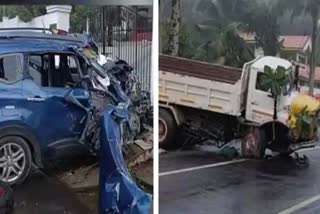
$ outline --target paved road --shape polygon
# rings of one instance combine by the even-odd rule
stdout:
[[[293,161],[286,159],[278,159],[266,161],[251,160],[219,166],[207,164],[221,163],[227,161],[223,158],[209,152],[197,151],[167,153],[160,155],[160,188],[159,186],[160,200],[159,208],[161,214],[191,214],[195,213],[200,214],[270,214],[283,212],[280,214],[297,213],[315,214],[320,213],[320,149],[303,152],[310,158],[310,167],[303,169],[296,166]],[[176,170],[186,169],[187,168],[191,171],[176,171]]]
[[[35,171],[31,177],[24,183],[14,188],[14,190],[16,205],[14,214],[88,214],[90,213],[87,207],[82,204],[71,190],[63,184],[59,183],[56,179],[48,177],[39,171]]]

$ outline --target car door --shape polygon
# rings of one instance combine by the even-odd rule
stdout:
[[[248,94],[246,112],[246,118],[247,120],[255,122],[259,124],[262,124],[273,120],[273,113],[274,99],[271,93],[264,88],[261,83],[261,78],[263,74],[263,72],[255,71],[257,70],[252,70],[250,74],[250,76]]]
[[[0,123],[4,124],[21,123],[21,108],[23,108],[22,90],[23,68],[23,54],[18,53],[16,54],[6,54],[0,56],[0,116]]]
[[[28,106],[29,112],[24,112],[28,122],[34,129],[41,140],[42,148],[44,152],[44,156],[49,159],[67,155],[73,155],[70,153],[75,153],[80,145],[78,141],[84,126],[84,121],[86,114],[84,110],[73,104],[66,101],[65,98],[66,94],[72,90],[73,95],[85,106],[88,106],[89,100],[89,95],[86,89],[80,87],[72,89],[73,85],[65,85],[67,79],[65,74],[67,67],[61,61],[61,56],[66,57],[66,54],[62,53],[58,54],[30,54],[28,57],[28,77],[23,82],[23,91],[27,101],[26,106]],[[70,56],[75,60],[76,56]],[[80,72],[80,67],[78,66],[78,72]]]

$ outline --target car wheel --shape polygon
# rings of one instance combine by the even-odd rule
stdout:
[[[7,185],[11,185],[20,183],[24,181],[28,175],[30,171],[32,163],[31,152],[29,146],[25,140],[19,137],[15,136],[7,136],[9,137],[4,137],[0,139],[0,181]]]
[[[177,125],[173,117],[168,111],[164,109],[160,109],[159,112],[159,146],[164,149],[170,149],[174,148],[174,137],[176,133]]]

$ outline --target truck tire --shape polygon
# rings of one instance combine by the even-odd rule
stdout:
[[[6,137],[0,138],[0,181],[6,185],[12,185],[22,183],[26,179],[29,174],[32,164],[32,155],[28,144],[23,138],[16,136],[8,136]]]
[[[262,159],[265,155],[265,151],[267,146],[267,142],[266,138],[265,131],[256,127],[251,127],[247,132],[245,136],[242,140],[241,149],[242,156],[246,158]]]
[[[159,147],[165,149],[170,149],[174,148],[174,137],[176,132],[177,126],[177,125],[171,113],[166,110],[161,108],[159,110]]]

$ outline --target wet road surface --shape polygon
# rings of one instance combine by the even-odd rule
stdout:
[[[279,213],[284,214],[293,213],[320,214],[320,149],[302,152],[310,158],[310,166],[307,168],[298,167],[291,159],[277,159],[260,161],[256,160],[248,160],[241,162],[220,166],[214,165],[227,160],[212,153],[200,151],[185,151],[166,153],[160,155],[159,202],[160,213],[165,214],[193,213],[202,214],[210,214],[214,213],[221,214],[275,214]],[[190,171],[184,171],[173,174],[169,173],[186,168],[190,169]],[[196,168],[204,165],[208,167],[202,168]]]
[[[14,214],[67,214],[86,214],[90,213],[87,207],[83,205],[73,192],[67,187],[56,179],[48,177],[45,174],[35,169],[31,176],[22,184],[14,188],[15,199],[16,205],[15,209]]]

